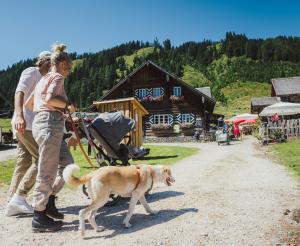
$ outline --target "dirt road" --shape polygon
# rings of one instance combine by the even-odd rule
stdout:
[[[283,215],[286,209],[292,210],[300,207],[300,183],[286,171],[284,167],[269,160],[263,154],[255,145],[255,140],[251,138],[240,143],[228,146],[219,146],[215,143],[197,144],[179,144],[202,148],[199,153],[174,165],[173,170],[176,181],[175,185],[171,187],[166,187],[162,185],[156,186],[147,200],[152,208],[161,211],[157,216],[147,215],[141,205],[137,205],[134,216],[131,221],[133,226],[129,229],[124,229],[121,223],[128,207],[126,200],[113,207],[105,207],[100,210],[97,217],[97,223],[106,227],[105,231],[97,233],[88,227],[85,238],[81,238],[78,231],[78,211],[88,202],[79,190],[64,189],[59,200],[59,206],[66,215],[65,226],[59,233],[31,234],[31,218],[5,218],[4,213],[4,192],[1,192],[0,219],[0,237],[2,241],[1,245],[164,245],[273,245],[280,244],[285,245],[289,242],[296,244],[300,236],[300,225],[290,219],[289,215]]]

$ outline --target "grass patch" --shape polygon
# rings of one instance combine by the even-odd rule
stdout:
[[[287,143],[277,144],[273,146],[271,146],[271,150],[272,152],[281,162],[283,164],[296,176],[300,179],[300,139],[292,139]]]
[[[177,147],[173,146],[163,146],[147,145],[144,147],[150,148],[150,154],[142,160],[129,161],[132,165],[139,164],[148,164],[153,165],[158,164],[165,165],[169,165],[173,164],[178,161],[197,153],[200,150],[197,148]],[[0,162],[0,185],[9,185],[11,180],[12,175],[16,164],[16,159],[11,159],[6,161]],[[80,176],[93,170],[89,165],[85,159],[79,147],[75,151],[71,147],[71,152],[75,161],[80,167],[80,172],[75,176]],[[98,167],[96,160],[92,160],[93,164]],[[86,150],[87,152],[87,146],[84,146]]]
[[[2,127],[4,131],[8,131],[10,128],[12,131],[11,120],[10,118],[0,118],[0,127]]]
[[[227,100],[227,105],[223,105],[219,102],[217,102],[214,112],[217,113],[223,114],[229,118],[237,114],[246,113],[250,113],[251,99],[253,97],[270,96],[271,89],[271,85],[267,83],[251,82],[237,82],[229,85],[223,88],[222,91]]]
[[[174,146],[163,146],[149,145],[145,145],[144,148],[150,148],[150,152],[148,156],[145,156],[142,160],[138,160],[130,161],[130,163],[134,165],[137,164],[146,164],[153,165],[157,164],[162,165],[171,165],[178,161],[195,154],[200,150],[197,148],[178,147]],[[75,152],[72,148],[71,152],[75,160],[76,164],[78,164],[81,169],[79,175],[81,175],[90,172],[92,169],[86,161],[84,157],[79,148],[77,148]],[[93,160],[94,166],[98,166],[95,160]]]
[[[0,162],[0,185],[9,185],[11,180],[12,175],[15,167],[16,161],[16,159],[8,159],[10,160]]]

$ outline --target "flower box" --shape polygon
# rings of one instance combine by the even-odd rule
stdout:
[[[172,95],[171,97],[170,95],[170,99],[173,103],[177,103],[185,101],[184,100],[184,96],[176,96]]]
[[[182,133],[186,136],[193,136],[194,134],[194,125],[191,123],[182,123],[180,126]]]
[[[159,102],[163,101],[163,96],[158,96],[154,97],[150,95],[145,97],[139,100],[142,102]]]
[[[158,137],[166,137],[174,135],[174,133],[172,125],[166,124],[152,124],[151,127],[152,132]]]

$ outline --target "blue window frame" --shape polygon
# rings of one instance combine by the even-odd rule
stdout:
[[[161,96],[161,89],[159,86],[158,88],[154,88],[152,89],[152,93],[153,97],[157,97]]]
[[[147,96],[147,90],[145,89],[138,89],[138,98],[142,99],[143,98]]]
[[[154,115],[154,124],[171,124],[172,116],[168,114],[156,114],[158,115]]]
[[[181,122],[184,123],[191,123],[192,119],[191,114],[182,114],[181,117]]]
[[[182,96],[182,94],[181,87],[173,87],[173,95],[175,96],[179,96],[177,97]]]

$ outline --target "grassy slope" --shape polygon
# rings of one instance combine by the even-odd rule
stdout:
[[[145,47],[147,48],[142,48],[132,54],[133,55],[128,55],[122,56],[125,60],[127,67],[132,67],[134,63],[133,62],[135,56],[141,57],[145,57],[146,56],[154,51],[154,47]]]
[[[226,115],[228,118],[236,114],[243,113],[250,113],[250,106],[251,98],[253,97],[270,96],[271,89],[271,85],[266,83],[250,82],[237,82],[229,85],[223,88],[222,91],[227,99],[227,105],[225,106],[217,102],[216,107],[214,112]]]
[[[271,150],[280,161],[294,174],[300,179],[300,140],[299,138],[297,139],[291,140],[290,139],[288,143],[272,145]]]
[[[210,86],[211,84],[211,82],[198,70],[192,67],[192,66],[187,65],[185,66],[184,67],[184,71],[183,75],[182,80],[188,83],[194,87],[199,87]]]
[[[71,71],[74,71],[75,68],[81,66],[83,64],[84,60],[85,59],[75,59],[77,60],[73,60],[72,63],[72,67]]]

